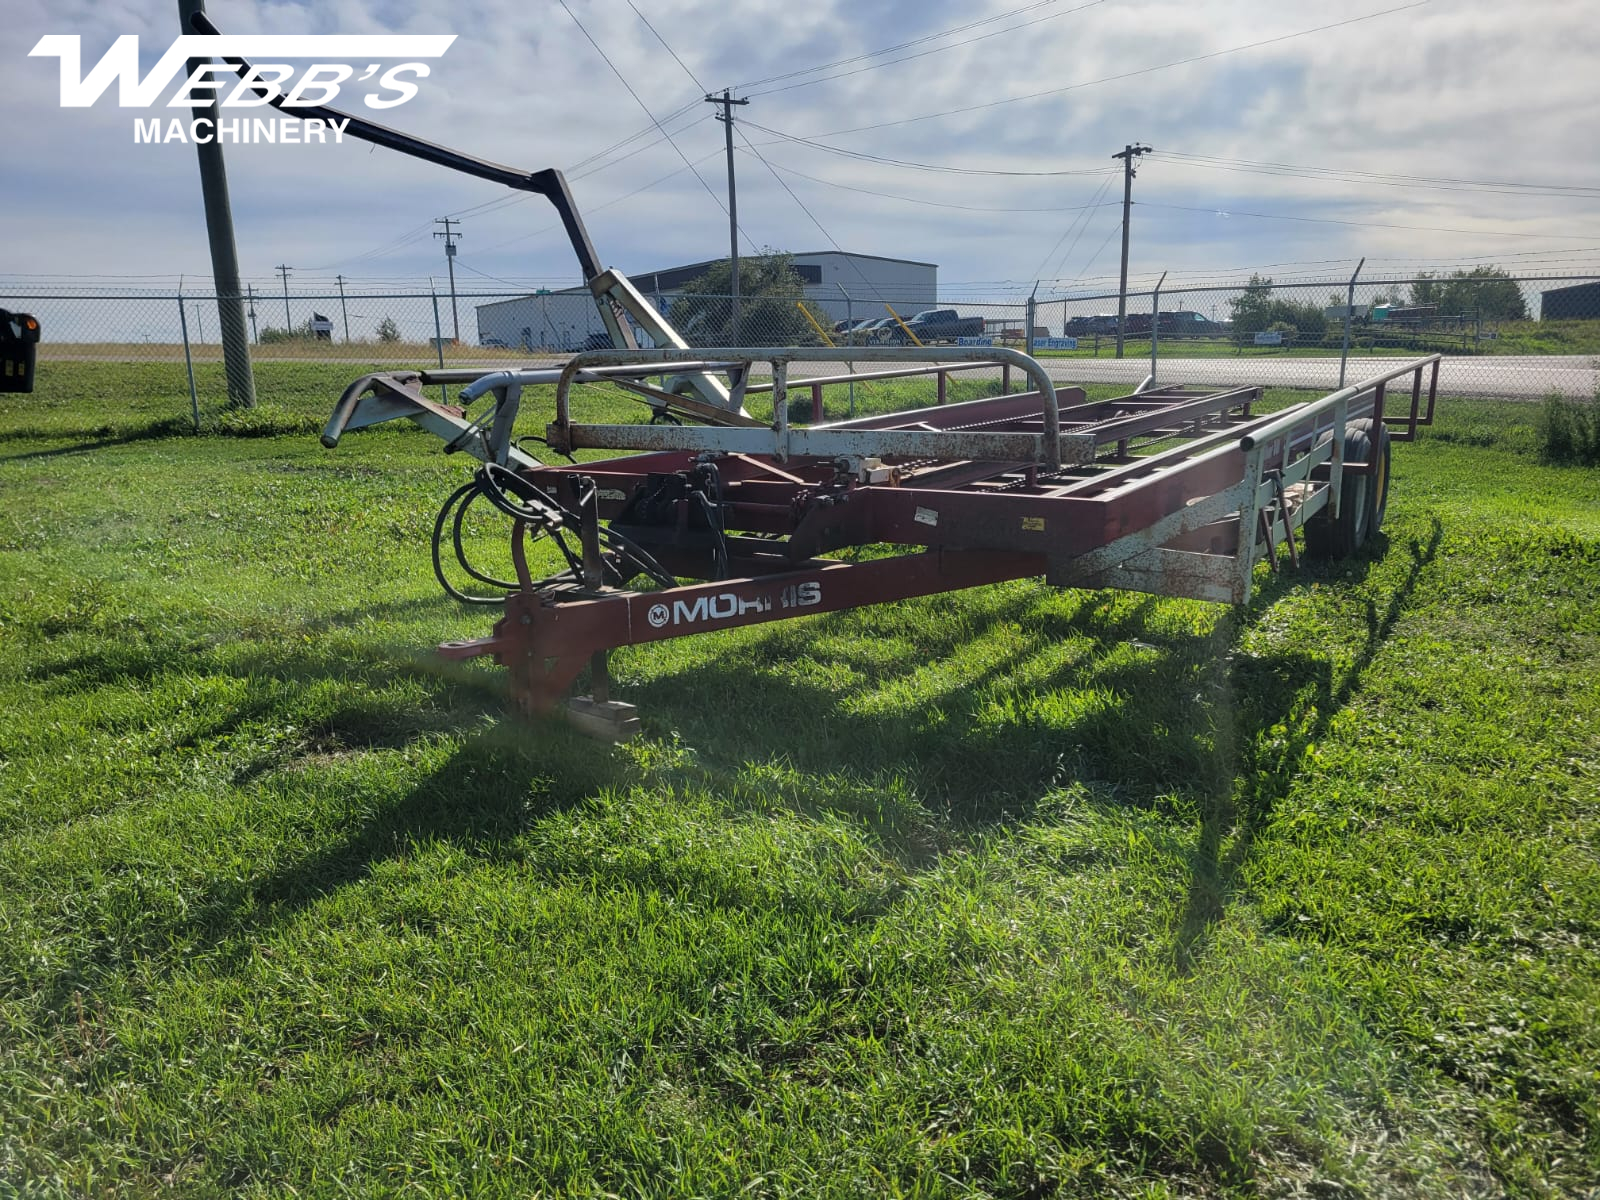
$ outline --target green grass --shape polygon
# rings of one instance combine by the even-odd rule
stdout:
[[[433,510],[465,468],[422,434],[379,428],[324,452],[312,436],[170,437],[157,423],[177,401],[129,375],[97,391],[0,404],[0,1191],[0,1195],[360,1195],[1585,1196],[1600,1176],[1600,671],[1600,473],[1536,463],[1535,407],[1453,402],[1423,443],[1397,447],[1387,534],[1356,561],[1268,580],[1248,610],[1023,583],[654,645],[614,655],[617,691],[641,705],[646,736],[616,750],[508,713],[498,670],[440,664],[427,648],[488,627],[437,596],[425,558]],[[314,366],[281,389],[283,417],[320,422],[345,372],[320,395]]]
[[[1499,324],[1492,352],[1503,354],[1553,354],[1562,355],[1583,354],[1600,356],[1600,320],[1557,320],[1535,321],[1531,320]]]

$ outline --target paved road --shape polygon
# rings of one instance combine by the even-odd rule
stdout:
[[[1445,359],[1440,369],[1440,395],[1493,396],[1521,399],[1539,399],[1555,391],[1567,396],[1593,396],[1600,385],[1600,363],[1588,356],[1488,356]],[[1159,360],[1159,378],[1164,382],[1206,386],[1244,384],[1314,388],[1330,391],[1340,386],[1338,360],[1239,358],[1175,358]],[[1052,378],[1082,382],[1138,381],[1148,369],[1148,362],[1140,359],[1134,364],[1080,359],[1050,362]],[[1403,359],[1354,356],[1350,361],[1345,382],[1354,383],[1402,364]]]
[[[1533,401],[1555,392],[1568,396],[1589,397],[1600,391],[1600,359],[1587,356],[1488,356],[1445,359],[1440,369],[1440,395],[1501,397]],[[1331,392],[1339,386],[1338,359],[1240,357],[1164,358],[1159,359],[1159,380],[1164,383],[1212,387],[1254,385],[1305,388]],[[1048,358],[1042,360],[1057,384],[1124,383],[1132,390],[1149,372],[1149,359],[1076,359]],[[1346,383],[1355,383],[1403,364],[1404,358],[1353,356],[1349,363]],[[795,364],[790,376],[844,373],[843,363]],[[993,377],[999,368],[971,372]],[[882,369],[883,364],[865,364],[861,370]]]
[[[1590,397],[1600,392],[1600,358],[1575,356],[1494,356],[1445,358],[1440,377],[1440,395],[1483,396],[1535,400],[1554,392],[1573,397]],[[1158,377],[1165,383],[1212,387],[1252,385],[1332,390],[1338,386],[1338,359],[1245,357],[1226,356],[1197,358],[1161,357]],[[1107,359],[1049,358],[1041,359],[1057,383],[1125,383],[1131,391],[1149,370],[1148,358]],[[1355,356],[1350,361],[1346,382],[1353,383],[1403,363],[1402,358]],[[791,378],[846,373],[843,362],[800,363],[791,367]],[[56,349],[41,360],[98,361],[102,356]],[[339,364],[338,357],[262,357],[261,363],[287,362]],[[415,366],[415,360],[352,360],[352,365]],[[563,358],[509,360],[518,366],[560,366]],[[492,367],[498,364],[478,360],[448,364],[453,367]],[[998,367],[971,371],[972,376],[997,376]],[[861,364],[862,372],[886,369],[889,364]]]

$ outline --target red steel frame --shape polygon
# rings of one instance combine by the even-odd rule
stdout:
[[[528,524],[517,521],[512,540],[519,581],[490,637],[439,647],[451,659],[489,655],[510,670],[513,694],[528,711],[553,709],[589,665],[595,694],[574,703],[609,706],[606,652],[614,648],[1030,577],[1065,586],[1111,586],[1243,603],[1257,561],[1276,562],[1280,545],[1295,555],[1293,532],[1324,507],[1336,515],[1341,470],[1372,472],[1375,464],[1343,462],[1342,439],[1327,434],[1363,416],[1396,424],[1395,439],[1407,440],[1432,419],[1439,362],[1435,355],[1279,416],[1253,416],[1262,389],[1251,387],[1210,394],[1166,389],[1088,404],[1079,388],[1059,392],[1062,437],[1094,443],[1090,461],[1049,470],[1040,464],[948,459],[882,461],[868,481],[836,460],[663,451],[567,467],[523,467],[518,474],[581,515],[587,567],[583,578],[536,582],[527,569]],[[651,478],[691,471],[710,459],[719,473],[727,578],[712,578],[705,533],[688,535],[689,500],[679,499],[676,521],[631,528],[672,576],[702,581],[651,592],[603,586],[595,539],[601,521],[616,523]],[[828,429],[1037,432],[1044,415],[1038,392],[832,424]],[[1412,374],[1412,408],[1404,418],[1384,414],[1384,391],[1391,379]],[[859,563],[821,558],[830,551],[887,543],[903,552]],[[1421,409],[1424,373],[1431,366],[1426,411]]]

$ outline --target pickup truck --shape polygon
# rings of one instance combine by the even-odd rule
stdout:
[[[985,332],[983,317],[960,317],[954,309],[935,309],[920,312],[907,321],[906,325],[919,341],[926,345],[941,342],[953,342],[962,337],[983,337]],[[894,324],[889,331],[890,339],[897,344],[907,343],[904,331]]]

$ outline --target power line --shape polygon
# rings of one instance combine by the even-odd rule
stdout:
[[[595,161],[652,132],[657,126],[652,118],[652,124],[647,125],[614,143],[592,154],[567,168],[568,172],[575,172]],[[662,124],[668,124],[677,118],[694,109],[698,100],[687,103],[660,119]]]
[[[597,205],[585,207],[586,215],[592,215],[632,198],[684,173],[690,168],[681,167],[635,189]],[[539,229],[484,248],[482,252],[486,253],[548,233],[561,227],[559,223],[553,223]],[[694,161],[698,165],[723,154],[723,150],[719,148]]]
[[[1600,195],[1600,186],[1574,185],[1397,174],[1346,168],[1337,168],[1231,159],[1177,152],[1162,152],[1162,158],[1175,160],[1179,164],[1219,170],[1311,179],[1335,179],[1347,182],[1410,188],[1420,187],[1448,191],[1480,191],[1488,194],[1541,195],[1591,199]]]
[[[934,47],[885,62],[875,63],[815,79],[806,80],[751,94],[757,97],[807,87],[948,51],[959,47],[964,48],[981,41],[1046,21],[1073,14],[1106,2],[1106,0],[1089,0],[1089,2],[1064,12],[1051,14],[1001,29],[995,30],[966,39],[952,45]]]
[[[618,69],[564,0],[557,1],[577,26],[641,109],[669,142],[717,205],[727,213],[727,207],[696,169],[687,156],[639,96],[627,79]],[[751,241],[746,233],[746,241]]]
[[[735,90],[741,90],[855,63],[972,29],[1060,2],[1060,0],[1038,0],[1032,3],[966,24],[916,38],[909,41],[832,62],[737,84]]]
[[[680,136],[704,121],[712,119],[710,114],[700,114],[693,120],[669,129],[669,131],[605,162],[593,163],[594,156],[584,162],[593,164],[569,169],[567,173],[574,180],[582,179],[611,169],[659,145],[670,136]],[[683,112],[663,119],[663,125],[669,127]]]
[[[968,175],[1016,177],[1056,177],[1113,175],[1119,173],[1117,168],[1103,168],[1038,171],[962,167],[898,159],[831,145],[810,138],[793,135],[747,120],[745,124],[783,140],[802,144],[812,148],[858,160],[931,172]]]
[[[1114,75],[985,103],[938,111],[921,115],[825,132],[813,136],[822,137],[835,136],[926,121],[948,116],[986,110],[1009,104],[1061,94],[1107,83],[1119,81],[1280,43],[1383,17],[1425,6],[1432,0],[1414,0],[1408,4],[1315,27]]]
[[[999,213],[1049,213],[1076,212],[1099,205],[1081,205],[1034,207],[1006,207],[974,206],[935,201],[872,189],[843,184],[830,180],[810,175],[783,164],[772,163],[768,159],[768,165],[787,174],[838,189],[908,203],[938,208],[974,212]],[[754,149],[745,151],[754,156]]]
[[[744,134],[742,130],[737,131],[746,148],[764,165],[775,180],[812,222],[834,248],[849,263],[870,289],[876,293],[877,289],[851,258],[781,176]],[[730,185],[730,202],[733,194],[732,149],[731,137],[736,130],[732,119],[730,104],[731,89],[724,93],[724,111],[727,117],[728,150]],[[698,84],[698,79],[656,29],[646,21],[646,25],[690,78]],[[708,95],[706,100],[714,100]],[[884,298],[878,293],[879,300]]]
[[[695,74],[633,2],[633,0],[628,0],[629,7],[651,32],[679,66],[689,77],[696,87],[703,92],[708,90]]]
[[[1106,237],[1080,270],[1079,274],[1074,283],[1081,283],[1085,280],[1088,270],[1092,267],[1119,232],[1120,225],[1114,224],[1109,230]]]
[[[1308,223],[1332,224],[1368,228],[1380,228],[1412,231],[1443,232],[1479,236],[1540,239],[1545,240],[1591,240],[1598,235],[1591,233],[1573,235],[1539,234],[1495,230],[1398,224],[1392,223],[1253,212],[1238,210],[1175,205],[1141,201],[1140,206],[1158,209],[1211,214],[1225,218],[1240,217]]]
[[[1066,240],[1077,229],[1077,237],[1062,255],[1060,261],[1064,262],[1071,254],[1089,223],[1093,209],[1100,207],[1103,196],[1110,186],[1111,180],[1109,174],[1088,204],[1081,206],[1081,210],[1056,242],[1046,254],[1033,273],[1036,278],[1042,277],[1046,267]]]

